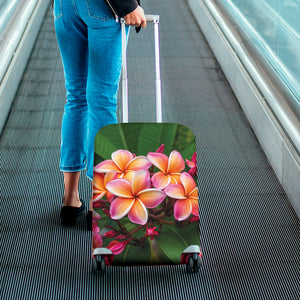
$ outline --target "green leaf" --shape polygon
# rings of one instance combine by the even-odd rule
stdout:
[[[104,160],[106,159],[110,159],[113,152],[119,149],[121,149],[125,146],[123,142],[119,131],[118,124],[112,124],[114,125],[109,125],[104,127],[99,130],[96,136],[95,141],[94,147],[95,153],[96,154]]]
[[[159,245],[161,249],[166,255],[173,263],[179,263],[180,261],[181,253],[188,247],[188,243],[185,240],[176,230],[176,229],[171,226],[163,225],[163,228],[161,232],[159,237],[157,239]]]
[[[127,245],[123,252],[118,255],[114,257],[114,263],[118,264],[139,265],[148,264],[150,263],[151,251],[149,246],[149,242],[147,241],[144,247],[138,247],[131,245]]]
[[[173,123],[164,123],[163,125],[163,129],[160,140],[159,145],[163,144],[165,145],[165,149],[164,153],[167,155],[169,155],[172,150],[174,150],[174,144],[178,128],[180,125]]]
[[[132,152],[133,153],[137,154],[137,146],[142,126],[143,123],[126,123],[122,124],[119,124],[120,128],[122,128],[122,132],[126,141],[126,150],[128,150]]]
[[[160,139],[162,132],[163,128],[162,124],[150,123],[144,123],[139,137],[137,149],[137,151],[141,156],[141,154],[146,155],[150,152],[155,152],[158,148],[160,145]]]
[[[114,124],[103,127],[97,134],[95,140],[95,163],[107,159],[111,159],[111,153],[119,149],[128,150],[138,155],[147,155],[150,151],[155,152],[163,143],[165,146],[165,150],[164,152],[167,156],[172,150],[176,150],[180,152],[184,158],[190,159],[195,151],[195,137],[189,128],[185,126],[172,123],[126,123],[122,124]]]
[[[195,144],[195,136],[191,130],[187,127],[183,125],[179,125],[178,128],[174,144],[174,148],[181,153],[182,152],[191,144]]]
[[[188,245],[200,245],[200,235],[199,222],[194,222],[196,223],[191,223],[190,225],[182,227],[177,227],[178,232],[180,232],[181,236],[183,236]]]
[[[172,260],[170,260],[162,250],[159,245],[157,241],[157,238],[154,238],[152,241],[149,237],[149,241],[151,252],[151,264],[172,264]]]
[[[196,148],[195,143],[192,143],[184,149],[181,153],[181,154],[184,159],[189,159],[190,161],[193,155],[196,150]]]
[[[123,145],[123,150],[128,150],[128,144],[127,146],[126,136],[124,132],[122,124],[118,124],[118,127],[120,136],[122,143],[124,146]]]
[[[172,262],[177,264],[180,263],[181,254],[188,246],[192,245],[196,245],[200,243],[199,234],[199,223],[193,223],[188,226],[180,228],[178,227],[168,225],[164,225],[157,240],[158,243],[161,249]]]

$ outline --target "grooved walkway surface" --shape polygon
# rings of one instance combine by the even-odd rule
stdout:
[[[10,116],[0,139],[1,171],[0,209],[1,213],[1,299],[269,299],[299,299],[299,222],[282,188],[278,182],[226,80],[184,1],[179,0],[143,1],[146,12],[161,14],[160,28],[163,105],[163,118],[165,122],[181,123],[190,127],[197,136],[200,219],[201,240],[203,249],[203,266],[199,274],[187,274],[184,267],[138,267],[108,268],[106,276],[95,276],[91,274],[91,234],[86,231],[84,215],[76,228],[63,228],[60,224],[59,214],[62,203],[63,184],[62,175],[58,169],[61,119],[65,97],[62,66],[55,38],[52,13],[49,8],[14,102]],[[130,121],[154,121],[154,83],[152,26],[150,25],[138,35],[132,30],[128,49],[129,55]],[[90,182],[83,177],[80,186],[81,197],[88,201],[91,195]]]

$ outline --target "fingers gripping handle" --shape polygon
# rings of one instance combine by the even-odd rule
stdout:
[[[162,121],[162,109],[161,88],[160,65],[159,40],[159,26],[158,28],[159,20],[159,15],[146,15],[147,22],[152,22],[154,27],[154,35],[155,57],[155,66],[156,98],[156,121],[160,124]],[[122,58],[123,62],[122,71],[122,103],[123,119],[123,123],[128,123],[128,88],[127,65],[127,56],[126,49],[127,39],[126,34],[125,21],[121,18],[122,30]]]

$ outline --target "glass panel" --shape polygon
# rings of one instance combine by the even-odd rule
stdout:
[[[215,0],[216,4],[226,9],[227,12],[246,34],[248,39],[252,42],[257,49],[289,88],[296,97],[300,106],[300,13],[300,1],[294,0],[259,0]]]
[[[21,0],[0,0],[0,35],[5,28],[9,20],[16,9]]]

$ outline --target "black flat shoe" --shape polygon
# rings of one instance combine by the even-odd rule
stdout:
[[[87,225],[87,229],[88,231],[92,231],[92,211],[89,210],[86,216]]]
[[[82,203],[81,207],[77,207],[65,206],[62,207],[60,217],[61,215],[62,225],[67,226],[75,226],[76,224],[76,218],[84,213],[85,209],[85,204],[84,204],[81,199],[80,202]]]

